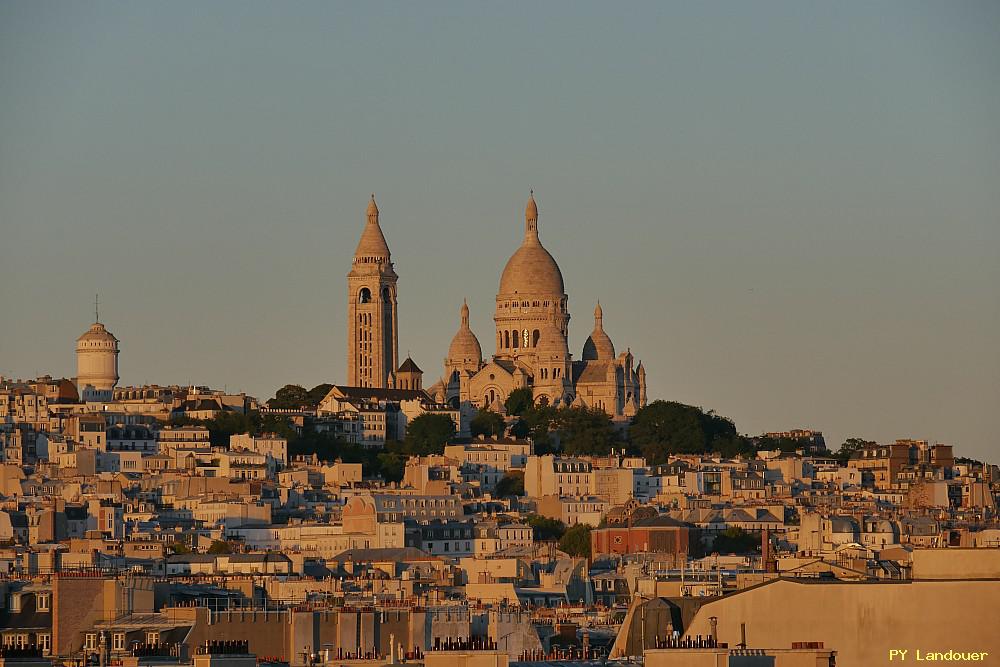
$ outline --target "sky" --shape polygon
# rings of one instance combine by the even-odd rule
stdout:
[[[854,435],[884,442],[909,437],[952,443],[957,454],[1000,460],[1000,39],[1000,2],[502,2],[78,2],[2,0],[0,9],[0,375],[74,375],[74,340],[94,320],[94,294],[100,293],[101,319],[121,341],[120,383],[201,384],[268,398],[282,385],[345,382],[346,274],[374,191],[399,278],[400,354],[412,354],[430,385],[438,376],[465,297],[485,353],[493,352],[492,312],[501,269],[523,237],[523,210],[530,188],[536,192],[541,240],[561,265],[569,297],[571,351],[579,355],[600,298],[606,329],[619,351],[629,348],[647,369],[651,397],[689,403],[731,417],[744,434],[801,427],[823,430],[832,447]]]

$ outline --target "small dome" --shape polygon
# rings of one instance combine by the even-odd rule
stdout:
[[[595,327],[583,346],[582,359],[586,361],[605,360],[613,360],[615,357],[615,352],[613,344],[610,338],[603,329],[603,311],[598,301],[595,311]]]
[[[458,331],[453,338],[449,347],[448,356],[449,361],[460,362],[471,360],[478,364],[482,362],[482,356],[481,345],[469,325],[469,308],[464,301],[461,310],[461,323]]]
[[[91,341],[118,342],[117,338],[107,330],[103,324],[99,322],[95,322],[91,327],[78,338],[77,342]]]
[[[566,338],[555,323],[555,312],[553,308],[552,319],[545,325],[540,333],[539,341],[535,349],[537,356],[542,359],[549,358],[554,356],[569,357],[569,352]]]
[[[508,261],[502,273],[499,290],[499,295],[527,294],[560,297],[565,293],[562,274],[555,260],[539,241],[537,227],[537,206],[532,194],[526,207],[526,229],[523,243]]]

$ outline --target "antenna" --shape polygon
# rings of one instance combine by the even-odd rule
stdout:
[[[100,322],[99,315],[99,294],[95,294],[95,322]]]

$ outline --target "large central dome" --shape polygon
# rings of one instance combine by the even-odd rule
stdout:
[[[499,288],[499,295],[509,296],[515,294],[526,295],[540,295],[560,297],[564,294],[564,285],[562,275],[558,265],[552,256],[539,242],[537,227],[537,206],[532,195],[529,199],[526,209],[526,231],[523,243],[508,261],[502,273]]]

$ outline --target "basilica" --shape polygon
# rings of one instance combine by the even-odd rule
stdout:
[[[495,352],[489,360],[484,358],[480,341],[470,327],[468,303],[461,304],[459,327],[450,344],[440,380],[424,389],[421,374],[411,359],[398,363],[398,325],[396,309],[397,277],[379,220],[379,212],[373,195],[367,210],[367,220],[348,275],[348,385],[361,387],[423,391],[436,402],[461,410],[463,426],[480,407],[503,413],[505,399],[514,389],[529,388],[537,403],[559,406],[582,406],[604,410],[614,419],[626,420],[646,403],[646,377],[641,361],[637,366],[630,350],[617,354],[611,339],[604,329],[602,308],[599,302],[594,309],[594,327],[576,361],[568,348],[569,307],[563,277],[557,262],[540,242],[537,205],[532,192],[526,205],[524,239],[502,271],[495,306]]]

